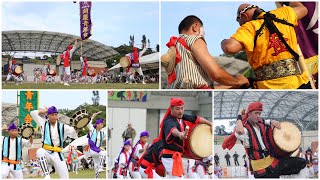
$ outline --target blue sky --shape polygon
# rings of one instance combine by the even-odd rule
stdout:
[[[39,103],[39,107],[42,108],[45,106],[49,107],[51,106],[55,106],[59,109],[65,109],[63,108],[73,109],[86,102],[89,104],[93,104],[91,99],[93,95],[91,90],[87,90],[89,91],[59,91],[61,90],[53,91],[43,90],[41,91],[40,92]],[[17,93],[17,91],[12,91],[3,90],[2,93],[2,102],[7,103],[16,103]],[[106,96],[107,92],[105,91],[99,91],[100,99],[100,104],[102,105],[106,105]]]
[[[209,51],[213,56],[217,56],[223,53],[220,46],[220,42],[224,39],[228,38],[235,33],[239,25],[236,21],[236,13],[239,5],[247,2],[225,2],[218,1],[214,2],[161,2],[161,47],[164,47],[161,50],[162,54],[166,52],[168,48],[165,45],[169,40],[171,36],[178,36],[178,25],[186,16],[191,15],[195,15],[201,19],[204,24],[205,36]],[[261,1],[257,2],[253,1],[248,3],[257,5],[266,11],[276,9],[275,3],[270,1],[271,2]]]
[[[130,35],[134,35],[137,43],[141,44],[141,40],[143,33],[151,42],[150,48],[155,48],[159,41],[159,2],[92,2],[92,12],[91,17],[93,25],[92,30],[93,34],[90,39],[95,40],[104,44],[116,47],[123,44],[128,44],[129,38]],[[80,28],[79,3],[75,4],[71,1],[67,2],[38,2],[6,1],[2,3],[2,30],[6,31],[11,30],[37,30],[61,32],[80,36]]]

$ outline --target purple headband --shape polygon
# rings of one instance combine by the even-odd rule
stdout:
[[[149,133],[146,131],[144,131],[140,133],[140,137],[146,136],[149,137]]]
[[[17,129],[17,126],[13,123],[11,123],[8,127],[8,131],[9,131],[13,129]]]
[[[96,123],[96,125],[104,122],[104,119],[102,118],[98,118],[100,119],[97,119],[95,125]]]
[[[56,107],[52,106],[49,108],[48,108],[47,112],[48,116],[49,114],[53,114],[58,113],[58,111]]]
[[[128,140],[124,142],[124,146],[129,145],[131,145],[130,140],[129,142]]]

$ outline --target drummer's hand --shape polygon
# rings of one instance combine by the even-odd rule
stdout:
[[[280,122],[279,122],[275,120],[270,120],[271,126],[272,128],[275,127],[278,129],[281,129],[281,125]]]
[[[99,112],[94,113],[92,116],[95,117],[103,111],[99,111]]]
[[[238,79],[238,86],[241,88],[246,88],[250,87],[250,85],[249,81],[246,77],[241,74],[239,74],[234,77],[237,79]]]
[[[39,109],[38,112],[39,116],[41,114],[46,114],[48,110],[48,109],[45,105],[44,109]]]
[[[31,136],[29,140],[32,145],[33,143],[33,136]]]
[[[181,132],[179,133],[179,137],[182,141],[183,140],[187,139],[187,135],[183,132]]]
[[[244,116],[246,112],[246,111],[247,110],[243,109],[239,111],[238,115]]]

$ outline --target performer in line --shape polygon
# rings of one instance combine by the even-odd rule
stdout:
[[[16,85],[18,85],[20,81],[21,85],[22,84],[23,78],[23,73],[17,74],[15,71],[15,69],[19,66],[16,63],[16,59],[15,61],[14,56],[11,61],[9,61],[8,73],[7,77],[5,81],[5,84],[7,84],[8,80],[9,82],[11,78],[13,78],[15,82]]]
[[[40,81],[41,75],[41,70],[38,68],[34,68],[33,72],[34,76],[34,81],[37,85],[38,81]]]
[[[79,155],[77,151],[76,147],[72,146],[70,146],[70,149],[67,162],[69,163],[67,164],[71,164],[70,165],[72,172],[76,172],[76,174],[78,174],[78,170],[80,161],[79,159]]]
[[[281,126],[279,122],[274,120],[263,120],[260,116],[263,110],[263,104],[260,102],[254,102],[249,104],[248,108],[244,117],[239,113],[238,118],[236,124],[236,129],[234,133],[223,142],[222,146],[224,149],[227,148],[230,150],[234,145],[237,139],[241,141],[244,147],[249,158],[250,165],[251,169],[254,173],[254,178],[278,178],[282,175],[286,175],[297,174],[306,166],[306,161],[302,158],[294,157],[290,157],[278,158],[276,154],[272,153],[276,149],[271,144],[269,135],[273,133],[267,133],[268,126],[274,127],[281,130]]]
[[[160,125],[160,132],[159,137],[163,142],[163,149],[161,159],[166,171],[170,178],[180,178],[184,175],[183,170],[182,157],[184,150],[184,146],[183,148],[184,143],[183,141],[187,138],[187,134],[185,132],[185,122],[183,121],[188,121],[195,124],[206,124],[212,127],[212,122],[208,121],[201,117],[194,115],[190,115],[184,114],[184,100],[177,98],[172,98],[170,102],[170,106],[167,110],[165,115]]]
[[[154,139],[152,144],[142,156],[142,158],[141,156],[138,163],[140,166],[139,171],[142,178],[150,178],[159,179],[160,177],[160,175],[156,172],[156,168],[161,169],[162,169],[164,173],[164,168],[160,158],[160,155],[163,148],[163,141],[157,138],[155,139]]]
[[[82,58],[84,57],[80,56],[81,68],[81,73],[82,71],[81,76],[80,83],[81,83],[83,84],[88,82],[87,79],[88,81],[87,77],[88,79],[87,75],[89,66],[88,68],[88,62],[87,58]]]
[[[143,77],[142,82],[142,84],[146,84],[144,80],[145,79],[144,75],[142,71],[141,65],[139,61],[139,60],[144,53],[146,52],[147,48],[145,42],[143,45],[143,50],[138,53],[138,49],[135,47],[133,47],[133,52],[125,55],[127,57],[131,60],[131,66],[127,68],[127,77],[125,85],[126,84],[131,84],[133,79],[134,81],[134,73],[137,72]]]
[[[116,174],[117,178],[122,179],[126,178],[127,176],[127,167],[130,154],[131,145],[129,141],[127,141],[129,140],[125,141],[123,146],[121,150],[117,159],[118,165],[117,169],[116,170]]]
[[[148,143],[147,142],[149,135],[150,134],[146,131],[144,131],[140,133],[140,140],[136,143],[130,156],[129,161],[128,167],[130,175],[135,179],[140,179],[142,178],[139,172],[139,167],[138,162],[141,157],[146,151],[148,147]]]
[[[51,83],[55,84],[55,79],[54,75],[50,73],[51,67],[50,69],[50,64],[48,64],[46,70],[46,84],[50,84]]]
[[[95,122],[95,126],[92,125],[91,122],[87,125],[89,129],[88,138],[88,142],[90,149],[89,148],[89,153],[92,158],[94,162],[95,178],[98,178],[100,173],[100,172],[104,171],[103,168],[106,156],[106,151],[102,150],[101,149],[102,144],[105,137],[105,133],[103,129],[104,123],[103,125],[104,119],[100,118]],[[93,115],[91,119],[92,122],[92,120],[99,112]]]
[[[14,179],[23,179],[23,174],[20,162],[22,159],[22,148],[25,147],[29,147],[32,145],[33,141],[32,135],[29,140],[23,139],[22,137],[18,136],[18,130],[15,124],[11,123],[8,127],[8,131],[9,135],[5,137],[1,136],[2,158],[1,169],[2,179],[7,179],[10,173],[12,174]]]
[[[212,157],[210,156],[206,158],[204,158],[201,160],[197,160],[196,163],[196,171],[200,178],[201,179],[209,179],[209,175],[210,176],[208,172],[208,169],[211,164]]]
[[[44,109],[34,110],[29,113],[33,119],[38,125],[41,129],[42,141],[42,148],[37,149],[36,154],[37,158],[45,177],[50,179],[50,174],[48,164],[50,164],[54,167],[60,178],[67,179],[69,178],[69,174],[67,166],[65,162],[63,154],[61,152],[63,148],[63,143],[68,136],[75,139],[77,138],[77,134],[74,128],[70,126],[58,122],[58,111],[56,107],[52,106]]]
[[[309,178],[313,178],[314,176],[314,171],[312,166],[313,158],[312,151],[309,147],[305,153],[306,166],[306,170],[307,176]]]
[[[67,48],[63,53],[63,61],[60,63],[63,65],[64,73],[63,72],[64,76],[63,77],[64,85],[69,86],[71,85],[68,84],[70,77],[71,73],[70,64],[72,57],[73,54],[76,49],[77,45],[77,39],[75,39],[74,45],[69,45]]]
[[[196,171],[196,160],[192,159],[188,159],[187,162],[188,160],[187,173],[187,178],[190,179],[198,179],[200,178],[197,172]]]

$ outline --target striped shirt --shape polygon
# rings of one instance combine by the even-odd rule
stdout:
[[[180,55],[181,59],[181,60],[175,67],[176,76],[176,80],[169,86],[169,88],[174,89],[186,88],[189,89],[194,89],[204,87],[213,87],[213,81],[201,66],[195,59],[192,52],[186,49],[183,45],[178,42],[177,42],[175,47],[176,47]],[[180,34],[180,38],[184,38],[188,46],[191,50],[193,45],[197,39],[202,38],[201,36],[190,35]],[[185,85],[182,87],[182,83],[184,79],[189,80],[189,83]]]

